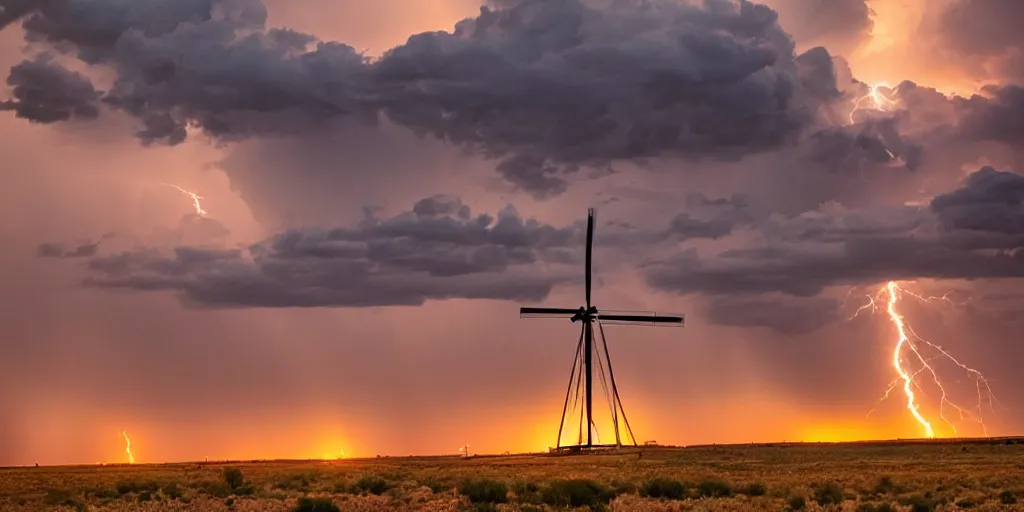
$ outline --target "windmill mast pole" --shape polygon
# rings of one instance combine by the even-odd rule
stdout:
[[[587,426],[587,446],[589,447],[593,445],[591,437],[593,424],[592,413],[592,345],[593,335],[592,324],[588,318],[584,326],[586,333],[585,348],[586,384],[586,404]]]
[[[593,341],[592,318],[594,311],[591,304],[592,272],[592,257],[594,222],[594,209],[588,209],[588,220],[586,238],[585,271],[585,295],[586,309],[582,319],[584,323],[585,335],[585,357],[586,375],[585,382],[587,426],[587,447],[592,447],[592,431],[593,427],[592,410],[592,347]]]

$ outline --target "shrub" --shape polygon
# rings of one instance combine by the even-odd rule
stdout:
[[[1008,490],[1003,490],[999,495],[999,499],[1001,504],[1007,505],[1016,504],[1018,501],[1016,497],[1012,491]]]
[[[879,479],[874,488],[874,492],[878,494],[889,494],[895,491],[895,486],[890,476],[883,476],[879,478]]]
[[[611,488],[591,480],[581,479],[573,479],[569,480],[556,480],[549,482],[542,493],[543,503],[556,507],[588,507],[592,509],[600,509],[614,498],[615,493]]]
[[[518,480],[512,483],[512,492],[516,495],[516,499],[519,504],[538,504],[542,503],[542,497],[540,491],[540,487],[536,482],[522,480]]]
[[[901,497],[899,501],[901,505],[909,506],[912,512],[931,512],[936,509],[937,505],[934,501],[923,495],[919,494],[915,494],[907,497]]]
[[[701,497],[727,497],[733,494],[732,488],[725,482],[717,480],[704,480],[698,486],[698,491]]]
[[[46,491],[44,498],[44,502],[48,505],[56,506],[68,504],[69,505],[73,503],[74,499],[72,493],[69,491],[61,489],[50,489]]]
[[[148,492],[153,493],[159,489],[159,485],[155,482],[122,481],[120,481],[115,484],[115,488],[118,493],[122,495],[132,493]]]
[[[325,498],[318,498],[300,497],[297,504],[292,510],[292,512],[340,512],[339,508],[332,500]]]
[[[232,467],[225,467],[222,474],[225,482],[233,490],[242,487],[245,483],[244,475],[242,473],[238,468]]]
[[[804,510],[806,507],[806,499],[802,496],[792,496],[788,501],[788,505],[790,509],[795,511],[800,510]]]
[[[225,467],[222,474],[224,482],[230,491],[230,494],[239,495],[250,495],[254,493],[254,487],[250,482],[246,481],[243,474],[238,468],[230,467]]]
[[[822,506],[834,504],[840,504],[845,498],[843,489],[837,482],[826,482],[826,483],[818,485],[814,492],[815,501]]]
[[[613,480],[611,483],[611,487],[612,487],[616,496],[624,494],[629,494],[636,493],[637,489],[636,485],[632,482],[628,481],[621,481]]]
[[[318,481],[318,475],[315,473],[295,473],[281,476],[273,482],[273,487],[277,489],[295,491],[301,491],[305,492],[310,490],[312,485]]]
[[[164,496],[170,499],[180,499],[183,494],[177,484],[172,482],[164,486],[161,490]]]
[[[429,476],[419,482],[422,485],[430,488],[432,492],[437,493],[444,492],[454,487],[450,482],[439,479],[432,476]]]
[[[687,498],[687,491],[686,486],[679,482],[674,480],[663,478],[654,478],[644,483],[640,490],[640,494],[645,497],[660,499],[666,499],[681,500]]]
[[[737,491],[740,493],[749,496],[764,496],[767,492],[767,488],[763,483],[759,482],[754,482],[746,485],[742,487]]]
[[[119,495],[117,491],[107,488],[98,487],[87,491],[86,495],[91,494],[95,497],[101,499],[105,499],[114,498]]]
[[[391,488],[389,481],[379,476],[362,476],[355,484],[355,488],[361,492],[363,492],[378,495],[382,494]]]
[[[508,486],[503,482],[497,480],[482,478],[478,479],[469,479],[465,480],[458,485],[458,492],[466,497],[473,503],[507,503]]]

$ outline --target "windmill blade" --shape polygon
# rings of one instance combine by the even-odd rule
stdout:
[[[520,307],[520,314],[521,318],[570,318],[579,312],[579,309],[559,308],[527,307]]]
[[[668,315],[655,313],[646,315],[636,314],[609,314],[601,313],[598,317],[599,321],[603,323],[616,324],[634,324],[657,325],[670,325],[683,326],[685,317],[677,315]]]
[[[585,273],[585,299],[586,307],[589,309],[591,305],[591,292],[592,270],[592,257],[594,221],[594,208],[588,209],[588,216],[586,246]]]

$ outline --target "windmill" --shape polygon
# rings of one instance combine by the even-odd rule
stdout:
[[[594,222],[594,210],[589,208],[586,238],[585,275],[585,305],[577,309],[533,307],[520,307],[520,317],[551,318],[568,318],[574,323],[580,321],[581,329],[564,404],[555,450],[579,451],[586,449],[614,447],[622,446],[619,425],[620,415],[634,447],[636,442],[622,406],[613,373],[607,344],[602,322],[615,323],[683,326],[684,320],[682,316],[620,312],[601,312],[591,303],[592,257]],[[615,444],[595,444],[593,438],[596,428],[592,413],[593,377],[595,360],[610,409],[615,437]],[[565,425],[570,395],[579,399],[581,388],[584,396],[585,408],[580,409],[579,435],[576,445],[561,446],[562,432]],[[600,334],[601,350],[594,356],[595,346],[594,323]],[[607,365],[607,379],[604,373]]]

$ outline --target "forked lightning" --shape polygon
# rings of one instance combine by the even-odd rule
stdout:
[[[885,311],[890,321],[896,329],[897,339],[893,347],[892,364],[898,376],[886,391],[880,401],[888,398],[891,392],[898,387],[902,388],[906,401],[906,408],[923,429],[926,437],[935,438],[935,428],[925,417],[919,402],[918,393],[925,395],[918,378],[921,373],[927,373],[939,391],[939,418],[951,429],[953,436],[958,434],[957,428],[947,416],[947,410],[951,409],[959,415],[960,420],[970,420],[980,425],[985,436],[989,435],[982,412],[986,405],[993,411],[995,398],[988,381],[981,372],[965,365],[941,347],[920,337],[909,324],[899,309],[900,298],[905,295],[923,303],[940,301],[950,303],[949,294],[937,297],[926,297],[908,290],[895,281],[890,281],[874,294],[867,297],[868,302],[859,308],[849,319],[855,318],[864,311],[876,312],[881,309]],[[943,359],[954,364],[974,380],[977,396],[976,406],[970,409],[960,406],[949,398],[945,385],[932,361],[936,359]]]

